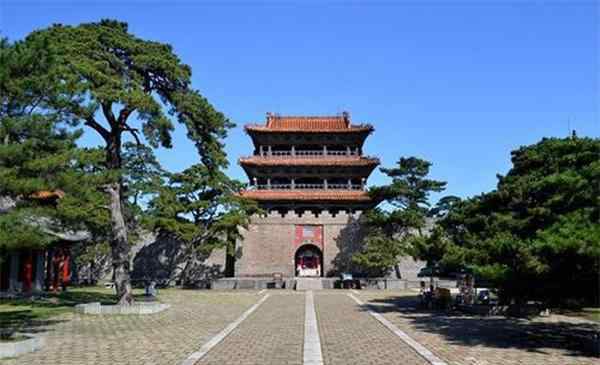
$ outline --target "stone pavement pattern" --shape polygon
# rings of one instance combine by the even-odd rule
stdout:
[[[188,355],[238,317],[260,298],[257,292],[235,293],[226,293],[183,290],[162,290],[160,300],[171,304],[171,308],[161,313],[141,316],[134,315],[96,316],[71,313],[52,319],[49,325],[35,330],[43,330],[46,337],[46,346],[40,351],[24,355],[14,359],[0,360],[1,365],[113,365],[117,364],[136,365],[146,364],[165,365],[180,364]]]
[[[533,321],[514,319],[497,316],[490,317],[436,314],[414,310],[415,298],[408,296],[404,293],[361,291],[358,296],[368,302],[396,326],[450,365],[585,365],[600,364],[600,359],[581,353],[574,346],[570,349],[564,338],[557,336],[558,331],[572,331],[577,321],[572,320],[568,323],[539,318]]]
[[[178,365],[264,296],[257,291],[229,291],[162,290],[161,300],[172,305],[167,311],[147,316],[96,316],[71,313],[51,319],[44,327],[36,327],[46,336],[47,345],[40,351],[14,359],[0,360],[1,365],[92,365],[139,364]],[[402,292],[360,291],[354,295],[372,304],[390,321],[450,365],[589,365],[599,363],[598,359],[578,352],[574,346],[563,343],[556,331],[571,331],[584,324],[558,316],[530,321],[491,317],[434,314],[413,310],[414,299]],[[198,365],[214,364],[275,365],[301,364],[303,356],[305,293],[273,290],[268,298],[228,336],[199,361]],[[416,353],[347,296],[348,291],[340,290],[314,291],[315,306],[325,365],[360,364],[396,364],[409,365],[426,363]]]
[[[413,365],[428,364],[424,359],[370,315],[356,304],[353,300],[346,295],[346,291],[337,292],[339,294],[315,293],[316,309],[324,360],[326,365],[390,365],[394,364]]]
[[[204,357],[198,361],[196,365],[221,365],[225,364],[248,365],[301,365],[303,357],[304,323],[304,308],[305,300],[304,293],[298,292],[275,292],[227,337]]]

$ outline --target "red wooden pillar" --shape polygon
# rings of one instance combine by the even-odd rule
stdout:
[[[48,251],[47,249],[46,262],[46,273],[45,282],[47,292],[52,290],[53,278],[53,272],[54,274],[53,266],[53,259],[54,251],[53,249],[49,249]]]
[[[64,248],[63,251],[63,262],[61,276],[62,274],[62,287],[65,291],[67,287],[70,282],[70,256],[68,248]]]
[[[62,249],[56,249],[53,256],[52,261],[52,268],[51,287],[51,291],[56,292],[60,284],[61,273]]]
[[[24,254],[22,263],[23,265],[23,287],[22,285],[23,292],[31,292],[32,288],[33,276],[33,259],[32,252],[29,250]]]

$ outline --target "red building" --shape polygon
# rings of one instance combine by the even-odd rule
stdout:
[[[47,248],[20,248],[15,250],[0,252],[0,292],[27,293],[34,291],[65,289],[69,282],[71,275],[71,266],[70,247],[73,243],[84,239],[86,234],[55,232],[48,229],[48,234],[55,236],[57,240]],[[65,194],[61,191],[43,191],[30,195],[28,199],[36,200],[43,204],[53,204]],[[14,207],[14,201],[0,209],[1,215]],[[7,202],[7,198],[3,198],[3,202]],[[40,220],[40,226],[45,225]]]

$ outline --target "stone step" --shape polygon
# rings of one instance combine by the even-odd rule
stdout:
[[[321,278],[296,278],[296,282],[295,289],[298,290],[319,290],[323,289],[323,284]]]

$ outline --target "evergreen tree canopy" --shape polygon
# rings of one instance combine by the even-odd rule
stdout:
[[[141,39],[128,32],[127,24],[112,20],[103,20],[99,22],[70,26],[57,25],[31,33],[21,44],[26,49],[43,48],[52,56],[43,72],[51,87],[39,103],[46,113],[60,116],[57,120],[68,126],[83,126],[85,130],[94,131],[102,140],[104,177],[108,179],[102,186],[107,195],[110,227],[109,235],[116,288],[121,303],[130,303],[132,299],[129,277],[129,260],[128,219],[123,203],[135,201],[142,185],[131,185],[129,190],[123,188],[141,173],[148,173],[141,170],[125,172],[127,155],[125,143],[133,142],[139,147],[135,153],[144,160],[149,157],[142,146],[172,148],[171,134],[175,121],[186,127],[188,136],[194,143],[207,173],[211,174],[228,165],[222,142],[232,124],[191,86],[191,68],[180,61],[169,45]]]
[[[0,215],[0,250],[41,247],[58,240],[56,233],[66,230],[89,229],[86,223],[106,221],[107,215],[93,210],[91,214],[86,211],[87,203],[92,202],[94,206],[106,203],[102,195],[95,192],[93,174],[88,174],[83,170],[94,162],[95,151],[76,148],[76,142],[82,132],[78,130],[69,130],[66,125],[61,127],[63,115],[60,110],[53,111],[45,108],[46,102],[53,97],[57,78],[49,71],[54,58],[45,41],[33,42],[26,46],[21,42],[11,44],[4,39],[0,43],[0,196],[15,205]],[[45,193],[52,198],[39,199],[40,193]]]
[[[222,172],[209,173],[205,165],[194,165],[180,173],[169,174],[167,179],[157,190],[158,192],[148,204],[147,224],[156,232],[172,235],[184,244],[186,252],[186,264],[181,275],[181,282],[188,285],[188,275],[194,264],[200,257],[204,257],[216,248],[225,248],[229,256],[234,255],[236,241],[241,238],[240,228],[247,227],[251,215],[259,212],[256,203],[242,198],[237,194],[243,186],[240,182],[230,179]]]
[[[513,166],[506,176],[499,176],[497,190],[454,204],[440,223],[450,234],[456,246],[451,249],[445,258],[448,263],[473,264],[478,273],[497,284],[504,299],[524,301],[529,298],[545,300],[558,304],[575,299],[597,300],[600,248],[600,139],[574,137],[562,139],[550,138],[533,145],[524,147],[512,152]]]
[[[401,276],[397,264],[400,255],[415,255],[413,241],[418,237],[422,237],[427,224],[426,219],[429,212],[429,199],[432,192],[439,192],[444,190],[447,183],[427,178],[432,163],[415,157],[401,157],[395,168],[381,168],[382,172],[392,179],[389,185],[371,188],[370,193],[374,199],[383,203],[383,207],[376,208],[366,215],[367,234],[363,251],[354,256],[354,261],[358,264],[373,271],[383,274],[396,264],[397,276]]]

